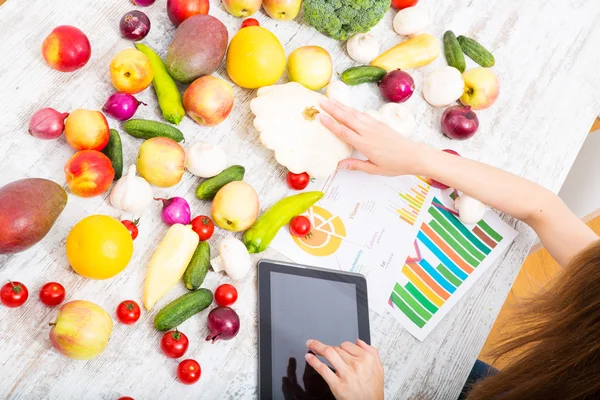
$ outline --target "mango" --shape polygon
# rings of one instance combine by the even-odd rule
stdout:
[[[9,254],[24,251],[37,243],[45,237],[67,204],[68,197],[64,189],[56,183],[50,180],[38,178],[28,178],[12,182],[0,188],[0,254]]]
[[[220,65],[224,58],[228,42],[228,33],[224,23],[209,15],[198,14],[191,17],[182,22],[176,31],[167,53],[166,64],[169,74],[176,80],[182,83],[190,83],[199,77],[213,73]]]

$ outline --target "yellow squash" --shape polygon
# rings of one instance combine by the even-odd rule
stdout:
[[[373,60],[371,65],[383,68],[389,71],[399,69],[403,70],[423,66],[429,64],[439,56],[441,52],[441,48],[438,39],[427,33],[423,33],[399,44],[383,53]]]
[[[199,242],[199,236],[192,230],[190,225],[175,224],[170,227],[162,241],[154,253],[150,261],[145,282],[145,286],[143,303],[146,310],[151,310],[154,304],[162,298],[182,277],[190,261]]]

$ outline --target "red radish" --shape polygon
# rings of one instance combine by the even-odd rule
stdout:
[[[398,70],[392,71],[386,74],[382,80],[378,84],[382,94],[385,99],[390,102],[402,103],[408,100],[412,96],[415,87],[413,78],[406,72],[399,69]]]
[[[239,317],[235,311],[228,307],[217,307],[209,313],[207,321],[207,326],[210,332],[205,341],[212,341],[214,344],[218,339],[229,340],[236,336],[240,328],[240,322]]]
[[[440,182],[433,179],[429,178],[430,184],[433,187],[444,190],[449,188],[450,187]],[[444,152],[455,155],[460,157],[460,154],[453,150],[449,149],[443,149]]]
[[[465,140],[473,136],[478,130],[479,123],[477,115],[473,112],[469,106],[455,105],[446,109],[443,114],[441,120],[441,129],[444,134],[450,138],[457,140]]]

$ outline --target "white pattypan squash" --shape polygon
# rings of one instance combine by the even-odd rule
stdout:
[[[255,116],[254,123],[255,128],[260,132],[260,139],[264,146],[274,151],[276,160],[293,173],[299,173],[306,172],[312,177],[319,179],[327,177],[334,172],[339,161],[349,157],[352,152],[352,147],[338,138],[320,123],[318,113],[324,113],[319,103],[327,98],[323,95],[310,90],[295,81],[286,84],[263,87],[258,90],[257,97],[250,102],[250,107]]]

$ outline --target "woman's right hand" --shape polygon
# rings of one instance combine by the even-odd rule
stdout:
[[[355,110],[333,100],[328,100],[321,103],[322,108],[332,116],[320,113],[320,121],[333,133],[342,140],[351,145],[369,160],[363,160],[352,158],[341,161],[338,166],[339,169],[359,170],[370,174],[388,176],[408,175],[417,174],[418,166],[420,159],[421,149],[427,146],[406,138],[383,123],[366,114]]]

